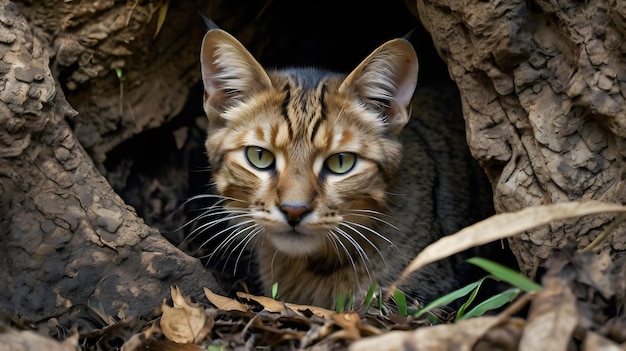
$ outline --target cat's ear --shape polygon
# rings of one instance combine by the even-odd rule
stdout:
[[[380,46],[365,59],[348,75],[340,86],[339,91],[347,93],[352,92],[370,109],[379,114],[386,122],[391,133],[398,135],[409,119],[410,115],[409,107],[417,82],[418,66],[417,57],[411,44],[403,39],[394,39]]]
[[[262,67],[247,49],[235,37],[220,29],[212,29],[205,34],[201,49],[201,69],[204,88],[204,109],[207,116],[211,119],[244,97],[259,90],[270,88],[271,84],[270,78]]]

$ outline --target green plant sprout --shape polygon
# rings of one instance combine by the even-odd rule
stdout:
[[[368,313],[367,312],[371,306],[373,301],[374,295],[377,289],[377,286],[374,282],[370,287],[366,295],[364,309],[364,313]]]
[[[340,293],[337,295],[336,302],[336,312],[338,313],[342,313],[344,312],[345,304],[346,300],[345,302],[346,297],[344,294]]]
[[[271,291],[271,295],[272,299],[276,300],[278,295],[278,282],[275,282],[272,286]]]
[[[416,318],[426,313],[430,313],[433,309],[450,304],[450,303],[469,294],[468,298],[461,306],[457,312],[455,320],[467,319],[484,315],[488,311],[499,308],[512,301],[522,292],[537,291],[542,289],[543,287],[524,276],[520,273],[492,261],[482,258],[477,257],[466,260],[470,263],[480,267],[490,274],[482,278],[477,281],[443,296],[433,301],[417,311],[412,315]],[[482,284],[487,279],[492,279],[498,281],[503,281],[513,286],[513,287],[491,297],[480,303],[467,312],[467,310],[474,301]]]
[[[408,307],[406,297],[404,293],[399,289],[396,289],[393,294],[394,296],[394,300],[398,308],[398,310],[399,314],[406,317],[408,314]]]
[[[169,0],[165,0],[163,4],[159,7],[158,17],[157,18],[157,27],[154,35],[153,38],[156,38],[161,30],[165,20],[166,19],[169,7]]]

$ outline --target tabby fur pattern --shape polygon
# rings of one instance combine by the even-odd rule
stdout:
[[[464,141],[462,120],[452,120],[446,110],[430,122],[420,118],[420,100],[413,97],[417,81],[418,61],[412,45],[404,39],[395,39],[381,45],[346,76],[315,68],[296,68],[266,71],[238,40],[221,29],[212,29],[204,37],[201,52],[202,78],[205,90],[203,107],[210,121],[206,145],[218,201],[201,216],[210,220],[201,228],[214,255],[241,255],[245,247],[254,252],[265,293],[277,282],[280,298],[285,301],[334,308],[338,295],[353,296],[360,303],[373,282],[383,286],[394,280],[409,261],[426,246],[442,236],[453,232],[483,216],[478,209],[485,197],[474,184],[476,175]],[[400,288],[422,303],[456,287],[463,273],[457,257],[424,267]],[[210,230],[227,221],[227,230]],[[411,104],[416,117],[411,119]]]

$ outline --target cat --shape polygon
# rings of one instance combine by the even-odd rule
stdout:
[[[379,46],[346,76],[317,68],[291,68],[267,71],[238,40],[221,29],[211,29],[205,34],[201,49],[201,68],[204,91],[203,107],[209,121],[206,147],[218,201],[200,217],[211,220],[199,228],[205,231],[205,245],[212,245],[213,254],[240,256],[246,247],[253,251],[265,294],[276,282],[281,300],[335,309],[337,296],[353,296],[357,304],[363,301],[372,283],[384,286],[394,280],[410,260],[428,244],[485,216],[481,209],[489,207],[490,193],[473,184],[480,176],[467,151],[462,121],[447,113],[429,119],[420,118],[420,105],[443,97],[434,95],[424,99],[414,98],[418,73],[418,60],[413,46],[405,39],[393,39]],[[412,298],[424,303],[456,287],[464,274],[461,258],[456,256],[430,265],[415,273],[400,288]],[[227,229],[213,229],[227,222]]]

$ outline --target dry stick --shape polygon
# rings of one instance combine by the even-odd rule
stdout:
[[[622,213],[616,218],[606,226],[602,233],[595,238],[588,246],[578,251],[584,253],[588,252],[597,251],[596,252],[600,250],[600,244],[613,232],[616,227],[626,220],[626,213]]]
[[[420,252],[405,269],[397,280],[389,286],[384,297],[386,301],[392,296],[397,287],[401,283],[414,271],[430,263],[443,259],[467,249],[485,244],[500,239],[508,238],[539,226],[548,224],[554,221],[594,214],[610,212],[626,212],[626,207],[620,204],[608,203],[592,200],[576,201],[529,207],[516,212],[498,214],[467,227],[454,234],[446,236],[433,243]]]

